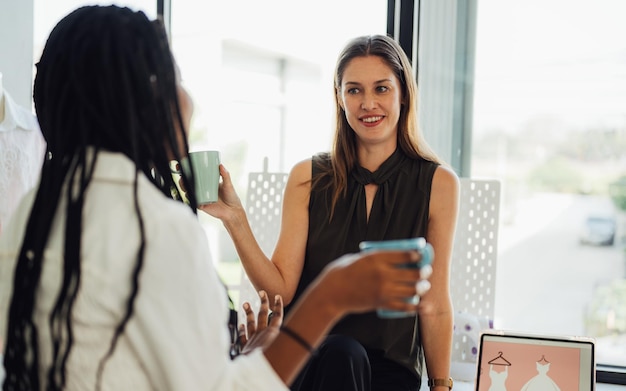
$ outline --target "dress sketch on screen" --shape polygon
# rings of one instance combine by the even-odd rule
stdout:
[[[560,388],[558,386],[547,374],[550,368],[550,362],[546,360],[544,355],[542,355],[541,359],[536,362],[536,367],[538,374],[531,378],[521,389],[521,391],[560,391]]]
[[[512,365],[508,360],[503,357],[503,352],[500,351],[497,357],[491,359],[488,363],[490,367],[489,375],[491,380],[489,391],[506,391],[506,387],[505,383],[508,376],[508,367]],[[494,366],[499,367],[503,367],[503,370],[498,371],[494,370]]]

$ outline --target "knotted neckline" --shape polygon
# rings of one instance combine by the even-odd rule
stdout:
[[[386,182],[396,170],[396,169],[404,159],[404,155],[398,147],[391,156],[386,159],[375,172],[372,172],[358,164],[355,167],[352,171],[352,175],[358,183],[364,186],[373,183],[380,186]]]

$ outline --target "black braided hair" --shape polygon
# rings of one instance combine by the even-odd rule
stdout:
[[[178,100],[176,68],[163,25],[158,21],[150,21],[144,13],[115,6],[90,6],[79,8],[62,19],[51,32],[37,67],[34,89],[34,102],[41,129],[47,141],[47,154],[42,169],[41,179],[27,224],[15,271],[12,297],[10,305],[4,362],[6,374],[3,390],[40,390],[42,382],[39,375],[39,344],[51,343],[53,355],[52,364],[46,371],[46,390],[62,390],[66,382],[65,368],[73,343],[71,312],[81,283],[81,262],[80,258],[83,202],[100,150],[121,152],[135,163],[134,200],[142,240],[138,248],[125,315],[116,329],[107,354],[101,359],[96,384],[98,389],[103,368],[132,314],[144,257],[145,234],[141,208],[137,195],[137,179],[139,175],[146,175],[164,195],[178,199],[170,169],[170,158],[179,161],[188,148]],[[62,284],[55,306],[49,315],[50,341],[38,341],[38,327],[46,327],[33,321],[33,311],[42,268],[43,256],[57,206],[62,198],[67,199],[65,233],[63,275]],[[182,176],[185,188],[193,188],[193,173]],[[188,192],[190,208],[196,212],[195,196]],[[77,186],[63,186],[71,179]]]

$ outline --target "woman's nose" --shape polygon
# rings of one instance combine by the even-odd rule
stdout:
[[[363,95],[363,98],[361,104],[361,109],[366,110],[370,110],[376,107],[376,100],[374,95],[372,94],[367,94],[367,93]]]

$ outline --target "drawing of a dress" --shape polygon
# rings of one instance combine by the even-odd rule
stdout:
[[[489,361],[490,369],[489,374],[491,381],[491,383],[488,391],[506,391],[506,387],[505,383],[507,379],[508,375],[508,367],[512,365],[508,360],[503,357],[503,353],[499,352],[498,356]],[[494,370],[494,365],[500,367],[504,367],[504,370],[499,372]]]
[[[547,374],[550,368],[550,364],[542,355],[542,359],[536,362],[536,367],[538,374],[530,379],[521,389],[521,391],[560,391],[560,388],[558,386]]]
[[[500,372],[493,370],[493,363],[490,367],[490,375],[491,383],[489,391],[506,391],[505,383],[508,376],[508,366],[504,366],[504,371]]]

